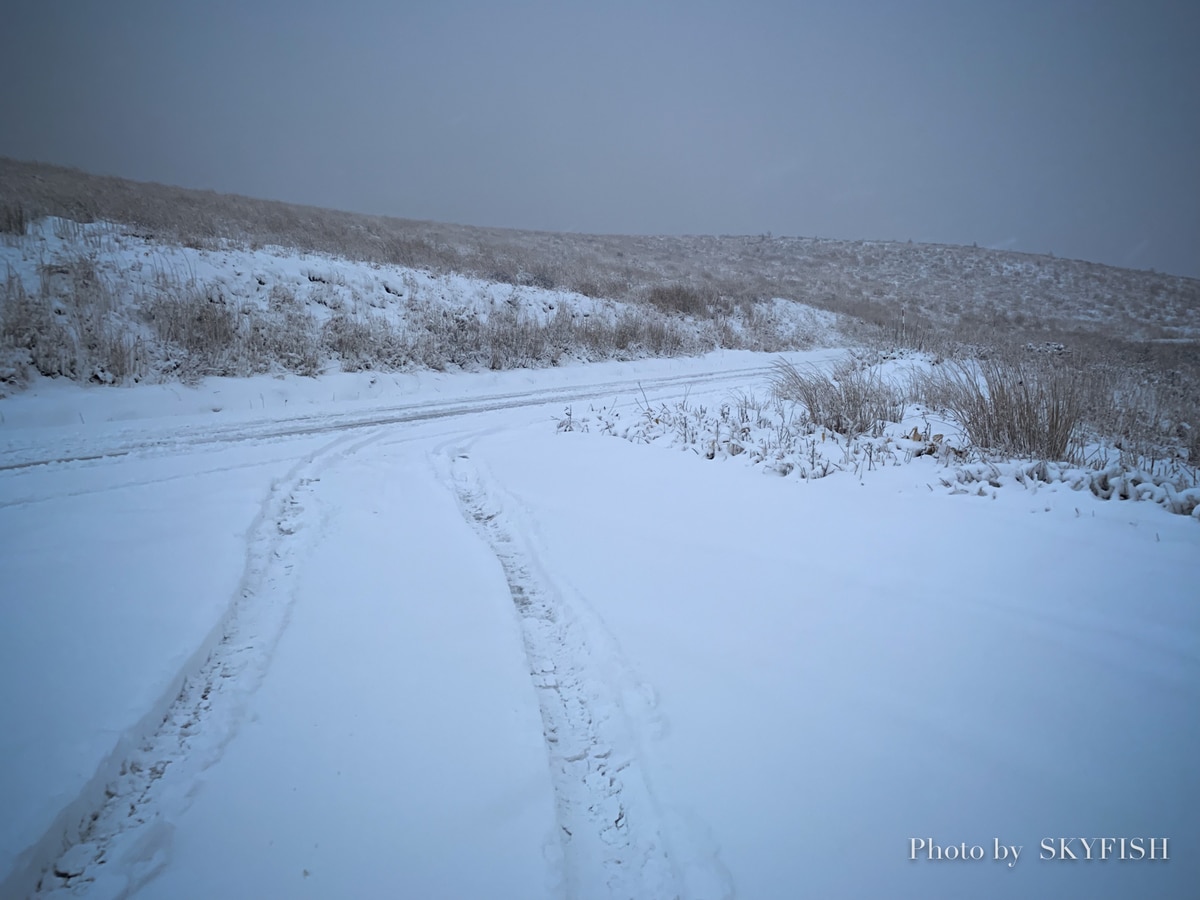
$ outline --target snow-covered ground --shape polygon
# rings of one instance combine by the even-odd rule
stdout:
[[[1198,522],[1152,504],[1100,499],[1061,483],[957,495],[940,486],[934,457],[813,480],[767,474],[744,459],[557,429],[565,410],[600,405],[637,417],[639,403],[718,403],[739,391],[763,391],[773,357],[729,352],[706,357],[505,373],[291,376],[98,390],[47,382],[0,402],[0,805],[0,893],[104,897],[634,897],[638,898],[1184,896],[1199,881],[1200,609],[1197,605]],[[1044,841],[1123,837],[1126,859],[1084,860],[1123,845],[1070,842],[1076,860],[1045,859]],[[930,860],[929,841],[943,854],[980,846],[983,860]],[[788,358],[823,363],[840,354],[820,350]]]
[[[19,392],[37,374],[105,384],[192,381],[201,375],[314,374],[368,370],[383,372],[560,366],[578,362],[700,353],[717,347],[768,350],[826,346],[835,338],[837,316],[802,303],[769,297],[700,315],[680,315],[649,303],[596,298],[565,289],[505,283],[455,273],[381,264],[279,247],[248,248],[228,241],[205,248],[167,243],[126,226],[43,218],[22,236],[4,235],[0,249],[0,396]],[[267,390],[258,408],[267,407]]]
[[[160,291],[174,292],[191,284],[218,301],[266,306],[272,289],[284,291],[323,321],[339,311],[354,312],[377,311],[403,317],[404,311],[425,305],[460,307],[482,314],[505,304],[519,304],[525,312],[544,320],[558,302],[571,301],[579,314],[596,314],[615,305],[569,292],[515,286],[454,274],[370,263],[277,247],[205,249],[164,242],[126,227],[100,221],[86,225],[51,217],[38,220],[24,237],[8,237],[0,247],[0,263],[31,293],[38,290],[45,279],[71,275],[67,270],[85,260],[113,294],[114,306],[127,307]]]

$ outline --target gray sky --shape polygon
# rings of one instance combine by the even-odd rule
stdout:
[[[87,0],[8,0],[0,34],[0,155],[72,165],[89,171],[359,211],[470,224],[584,232],[762,234],[978,243],[1200,277],[1200,3],[1182,2],[919,2],[527,2],[386,2]]]

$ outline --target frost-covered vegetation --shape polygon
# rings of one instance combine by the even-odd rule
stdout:
[[[859,347],[858,362],[832,374],[778,371],[773,402],[793,404],[809,431],[790,439],[778,431],[778,450],[804,449],[791,468],[807,474],[849,466],[855,451],[886,453],[884,422],[913,434],[912,410],[935,410],[963,436],[961,451],[1084,467],[1090,472],[1146,472],[1144,484],[1169,479],[1178,491],[1200,461],[1200,281],[983,248],[772,237],[648,237],[568,235],[475,228],[359,215],[93,176],[70,170],[0,159],[0,393],[18,390],[33,377],[61,377],[104,385],[264,373],[314,375],[329,371],[538,367],[607,359],[693,355],[724,347],[775,352],[818,345]],[[726,419],[698,420],[694,408],[656,419],[719,436]],[[866,363],[915,358],[929,360],[899,383]],[[812,441],[821,436],[846,442],[844,460],[818,454]]]
[[[1151,500],[1173,513],[1200,517],[1200,459],[1191,423],[1163,423],[1165,434],[1113,445],[1096,427],[1103,413],[1078,366],[1013,364],[990,360],[973,365],[914,359],[911,365],[872,362],[854,356],[826,371],[814,367],[805,372],[784,361],[777,365],[769,398],[743,391],[714,407],[682,401],[673,405],[636,402],[633,416],[616,405],[590,407],[580,415],[568,408],[557,424],[560,431],[600,432],[635,442],[679,447],[710,460],[737,458],[777,476],[807,481],[845,472],[866,481],[872,471],[922,460],[929,465],[919,477],[952,493],[985,496],[1008,483],[1036,491],[1039,485],[1059,484],[1107,499]],[[1188,437],[1185,446],[1179,440],[1168,450],[1171,435]]]
[[[119,223],[150,239],[201,249],[283,247],[363,262],[463,274],[507,285],[560,289],[590,297],[654,303],[677,310],[726,314],[738,303],[776,296],[853,317],[912,341],[1053,341],[1077,344],[1090,335],[1108,341],[1200,339],[1200,280],[1077,261],[972,247],[770,236],[633,236],[563,234],[470,227],[363,215],[90,175],[72,170],[0,159],[0,230],[11,231],[44,216]],[[2,224],[10,214],[19,221],[8,229]]]
[[[33,221],[0,246],[0,388],[16,389],[36,375],[108,384],[274,373],[312,376],[328,370],[497,369],[559,365],[567,362],[699,354],[717,348],[768,350],[800,349],[830,338],[835,317],[800,304],[775,299],[733,304],[719,313],[587,296],[562,289],[501,283],[467,275],[360,261],[280,247],[205,249],[155,241],[119,225],[50,218]]]

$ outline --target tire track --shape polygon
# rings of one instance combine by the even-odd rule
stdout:
[[[771,371],[771,366],[753,366],[700,375],[694,374],[616,380],[575,387],[531,390],[442,403],[387,407],[369,412],[341,413],[297,417],[267,424],[212,425],[196,428],[193,434],[176,430],[159,437],[142,436],[97,447],[95,440],[87,440],[79,450],[66,449],[57,455],[47,455],[41,445],[11,446],[0,451],[0,473],[18,471],[41,466],[105,461],[136,454],[173,453],[199,447],[240,442],[300,438],[341,431],[351,431],[553,403],[569,403],[637,389],[656,390],[676,386],[711,385],[765,376]]]
[[[120,446],[103,448],[91,441],[87,454],[45,456],[45,448],[27,446],[0,453],[11,476],[35,466],[106,461],[115,456],[170,454],[206,446],[344,432],[275,481],[251,527],[242,581],[224,617],[140,723],[118,736],[111,754],[0,885],[0,897],[75,895],[129,897],[169,862],[172,822],[189,805],[198,775],[218,760],[241,723],[248,700],[260,682],[286,624],[295,587],[293,569],[309,539],[305,507],[324,468],[393,432],[388,426],[600,397],[639,385],[649,390],[718,385],[766,373],[770,367],[744,367],[707,374],[616,381],[552,390],[538,390],[459,401],[237,426],[194,434],[128,435]],[[547,751],[557,771],[555,783],[570,896],[678,897],[680,880],[667,852],[658,815],[642,775],[616,688],[605,684],[588,661],[590,649],[583,628],[546,579],[532,574],[533,555],[516,543],[515,530],[473,502],[488,502],[477,476],[458,494],[465,513],[497,552],[513,592],[547,729]],[[460,465],[455,476],[474,471]]]
[[[617,690],[600,676],[595,658],[599,651],[588,639],[584,627],[547,578],[535,574],[536,560],[504,515],[504,507],[485,486],[467,454],[458,453],[449,460],[450,479],[464,515],[500,561],[520,623],[530,674],[538,699],[556,807],[556,816],[563,856],[565,894],[572,898],[645,898],[679,900],[681,879],[671,860],[660,814],[647,786]]]
[[[217,761],[243,720],[247,702],[260,683],[288,620],[295,588],[294,569],[311,539],[305,509],[323,470],[384,436],[377,432],[365,438],[360,435],[343,436],[301,460],[286,476],[274,482],[251,528],[246,565],[239,589],[221,622],[181,671],[162,701],[136,727],[120,737],[111,756],[33,850],[31,862],[0,886],[1,896],[41,896],[85,890],[90,897],[128,897],[169,861],[172,818],[189,804],[197,775]]]

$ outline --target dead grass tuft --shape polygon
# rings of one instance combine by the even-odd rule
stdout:
[[[994,359],[985,359],[974,363],[947,361],[917,379],[917,393],[929,405],[947,411],[964,430],[970,441],[977,447],[1016,456],[1048,460],[1067,460],[1077,443],[1084,417],[1086,395],[1084,379],[1078,367],[1045,363],[1015,363]]]
[[[772,378],[772,391],[776,398],[797,403],[803,407],[811,424],[848,437],[856,437],[863,434],[881,435],[885,422],[898,422],[904,417],[903,393],[884,378],[878,369],[863,367],[852,361],[840,363],[828,374],[814,367],[804,372],[784,360],[776,364]]]

